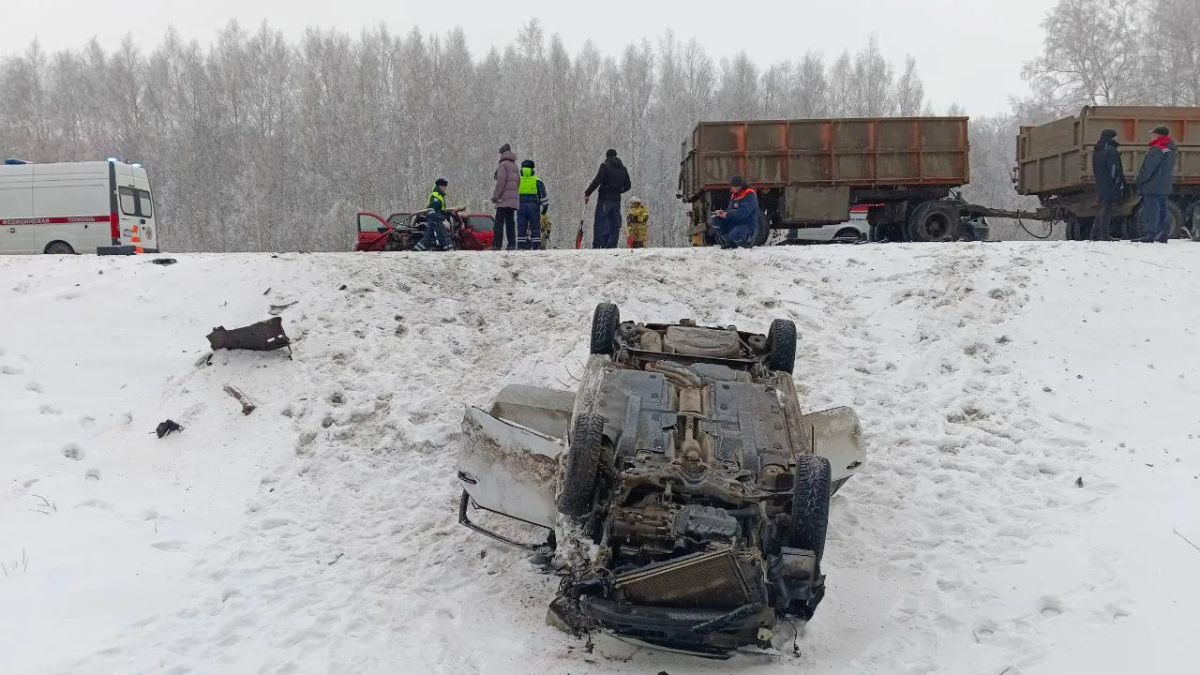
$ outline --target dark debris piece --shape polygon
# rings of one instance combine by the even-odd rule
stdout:
[[[177,431],[182,432],[184,428],[171,419],[168,419],[158,425],[157,426],[155,432],[160,439],[167,435]]]

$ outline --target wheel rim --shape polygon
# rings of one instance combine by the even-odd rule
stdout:
[[[930,241],[938,241],[944,239],[949,236],[951,230],[951,226],[949,218],[946,214],[938,213],[930,215],[925,221],[924,226],[925,233]]]

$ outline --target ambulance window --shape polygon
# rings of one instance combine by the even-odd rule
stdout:
[[[144,218],[153,218],[153,206],[151,196],[149,192],[145,190],[124,187],[119,187],[119,193],[122,211],[125,215]]]
[[[152,199],[149,191],[143,190],[136,190],[137,202],[137,207],[138,215],[147,218],[152,218],[154,214]]]
[[[119,187],[119,195],[122,212],[126,215],[133,216],[137,215],[136,193],[134,189],[125,187]]]

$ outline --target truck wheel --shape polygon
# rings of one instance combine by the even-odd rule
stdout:
[[[1188,226],[1190,229],[1192,241],[1200,241],[1200,201],[1196,201],[1188,209]]]
[[[780,372],[793,373],[795,361],[797,339],[797,330],[794,322],[790,320],[777,319],[772,322],[767,337],[767,341],[770,351],[767,364],[770,370]]]
[[[583,517],[591,511],[596,488],[597,473],[603,450],[603,437],[604,419],[598,415],[584,414],[576,418],[565,462],[562,491],[558,499],[558,510],[565,515],[576,518]]]
[[[73,255],[75,252],[69,244],[61,241],[56,241],[49,244],[45,249],[44,253],[54,255]]]
[[[911,214],[909,220],[909,233],[912,240],[916,242],[938,242],[955,241],[959,238],[960,220],[956,207],[945,202],[935,200],[926,202],[918,206]]]
[[[765,245],[770,237],[771,231],[769,224],[769,220],[764,212],[760,212],[758,226],[754,235],[753,242],[754,246],[759,247]]]
[[[1187,236],[1184,231],[1185,225],[1185,215],[1181,206],[1177,203],[1173,201],[1167,201],[1167,209],[1169,220],[1169,238],[1173,239],[1184,238]]]
[[[831,467],[828,458],[812,455],[801,455],[797,460],[793,490],[792,511],[788,536],[788,547],[814,551],[818,567],[821,561],[826,540],[831,492]]]
[[[616,334],[620,323],[619,310],[615,304],[609,303],[599,303],[595,309],[592,324],[590,353],[610,355],[614,352]]]

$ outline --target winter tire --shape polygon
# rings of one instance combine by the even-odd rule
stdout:
[[[790,320],[777,319],[772,322],[767,337],[767,341],[770,351],[767,364],[770,370],[780,372],[793,373],[795,361],[797,338],[797,330],[794,322]]]
[[[831,467],[828,458],[812,455],[798,456],[793,490],[792,511],[788,536],[788,547],[813,551],[818,565],[822,561],[828,526],[831,489]]]
[[[832,241],[839,243],[856,243],[862,238],[859,230],[852,228],[843,228],[836,233]]]
[[[1200,241],[1200,201],[1196,201],[1188,209],[1188,226],[1190,229],[1192,241]]]
[[[55,241],[48,245],[45,250],[45,254],[56,255],[73,255],[75,252],[69,244],[59,241]]]
[[[1170,225],[1169,234],[1168,238],[1173,239],[1186,238],[1185,230],[1185,215],[1181,206],[1177,202],[1171,201],[1167,201],[1167,209]]]
[[[960,220],[957,210],[953,205],[945,202],[935,200],[923,203],[913,210],[909,218],[909,235],[913,242],[938,242],[955,241],[959,238]]]
[[[591,511],[596,488],[597,473],[603,450],[603,439],[604,419],[598,415],[584,414],[576,418],[565,462],[562,491],[558,499],[558,510],[564,515],[576,518],[584,517]]]
[[[592,325],[590,352],[594,354],[601,354],[610,355],[614,353],[615,339],[620,322],[619,309],[615,304],[607,303],[600,303],[595,308]]]
[[[769,220],[765,213],[760,211],[758,226],[752,240],[754,246],[759,247],[766,244],[770,236],[771,230],[769,224]]]

